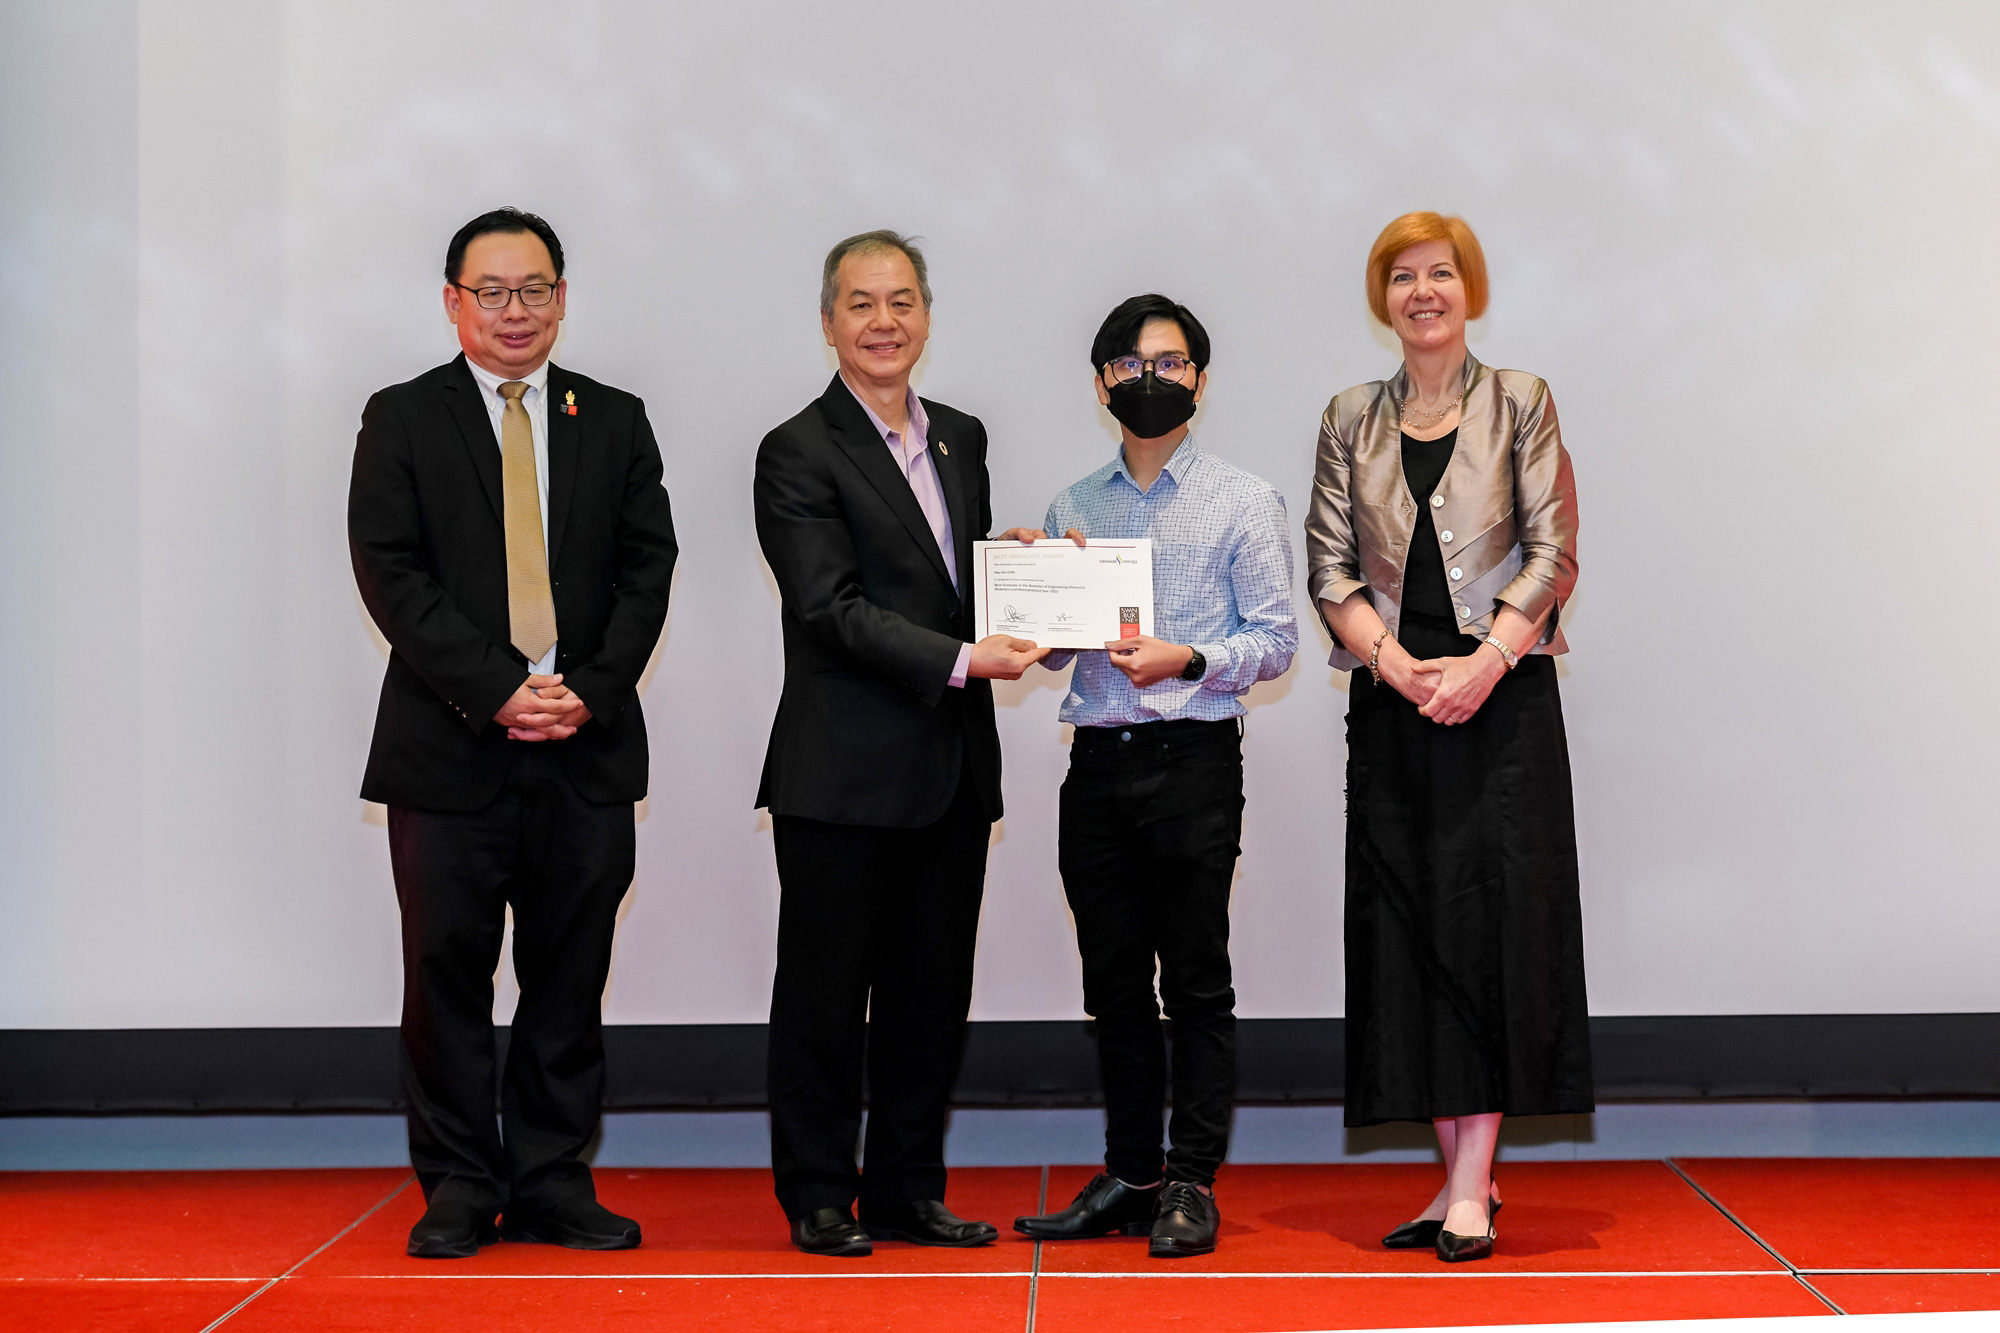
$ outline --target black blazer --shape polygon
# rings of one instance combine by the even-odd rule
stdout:
[[[971,628],[972,542],[985,538],[991,519],[984,427],[977,419],[926,399],[933,461],[951,520],[961,601],[915,495],[856,398],[837,374],[822,397],[763,438],[755,465],[754,504],[759,541],[781,592],[786,678],[756,802],[776,814],[854,825],[922,827],[944,815],[965,772],[990,819],[1001,817],[1000,753],[989,681],[970,678],[960,690],[948,681]]]
[[[373,396],[365,407],[353,464],[348,515],[351,556],[362,600],[392,648],[361,793],[365,799],[429,810],[470,812],[496,797],[519,747],[492,718],[528,675],[528,661],[510,644],[499,446],[486,407],[462,357]],[[639,398],[550,364],[548,382],[548,545],[559,642],[556,669],[594,715],[573,737],[552,744],[581,795],[594,802],[630,802],[644,797],[648,780],[647,734],[635,688],[663,629],[677,549],[658,448]],[[560,410],[573,393],[575,415]]]

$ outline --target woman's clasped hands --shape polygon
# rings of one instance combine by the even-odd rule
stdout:
[[[1482,706],[1507,667],[1496,652],[1478,651],[1471,655],[1418,660],[1392,639],[1384,642],[1379,664],[1382,679],[1417,706],[1421,715],[1441,725],[1455,725],[1470,720]]]

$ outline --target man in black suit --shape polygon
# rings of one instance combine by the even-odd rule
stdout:
[[[821,298],[822,330],[840,365],[823,396],[763,438],[753,492],[760,544],[781,591],[786,674],[757,802],[771,812],[782,900],[770,1026],[769,1089],[775,1186],[799,1248],[817,1254],[866,1255],[877,1238],[956,1247],[990,1243],[995,1227],[957,1218],[944,1207],[943,1125],[964,1036],[990,825],[1001,815],[1000,756],[989,679],[1014,679],[1048,651],[1002,634],[971,643],[971,546],[990,526],[986,433],[977,419],[915,395],[908,382],[928,338],[930,297],[924,256],[902,235],[878,230],[841,241],[824,261]],[[863,1173],[853,1154],[862,1114],[864,1062],[869,1103]]]
[[[411,1156],[428,1204],[407,1246],[416,1257],[465,1257],[497,1237],[608,1250],[638,1245],[639,1226],[599,1205],[582,1151],[600,1122],[604,1061],[600,1012],[618,906],[634,877],[634,803],[647,792],[648,753],[637,683],[662,631],[677,550],[658,448],[639,398],[549,364],[567,296],[561,245],[545,221],[505,208],[468,222],[448,246],[444,300],[464,355],[373,396],[363,413],[348,504],[351,556],[363,601],[392,648],[361,795],[386,804],[403,948],[402,1066]],[[492,981],[511,904],[519,999],[496,1111]]]

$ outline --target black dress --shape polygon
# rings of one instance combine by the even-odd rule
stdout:
[[[1523,655],[1470,721],[1449,728],[1433,723],[1386,683],[1376,685],[1366,668],[1353,671],[1348,720],[1348,808],[1345,905],[1347,1126],[1497,1112],[1512,1115],[1587,1112],[1594,1109],[1570,768],[1553,658]],[[1418,659],[1472,654],[1480,640],[1458,631],[1429,501],[1456,447],[1456,432],[1434,441],[1401,440],[1404,474],[1420,514],[1406,566],[1399,642]]]

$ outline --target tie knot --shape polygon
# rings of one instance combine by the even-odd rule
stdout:
[[[498,386],[498,392],[505,399],[509,401],[519,401],[530,386],[524,381],[505,381]]]

